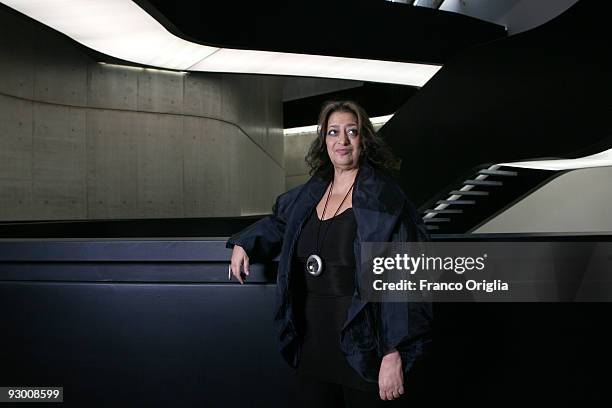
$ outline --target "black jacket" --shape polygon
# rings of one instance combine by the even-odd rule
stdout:
[[[278,347],[285,360],[293,367],[297,367],[299,357],[298,334],[296,328],[291,292],[291,267],[297,240],[307,217],[323,196],[329,182],[315,175],[305,183],[280,195],[273,206],[273,214],[260,220],[229,238],[225,247],[231,248],[236,244],[241,246],[252,260],[271,259],[280,252],[277,280],[276,301],[274,320],[278,336]],[[405,374],[411,368],[415,360],[423,355],[430,344],[430,331],[432,312],[430,303],[388,302],[363,302],[359,296],[359,278],[356,278],[356,288],[340,338],[340,347],[351,366],[367,381],[377,382],[381,359],[386,352],[396,348],[400,353]],[[428,235],[421,219],[397,183],[385,173],[365,162],[360,165],[352,194],[352,204],[357,226],[357,236],[354,243],[357,277],[361,274],[360,242],[419,241],[428,240]]]

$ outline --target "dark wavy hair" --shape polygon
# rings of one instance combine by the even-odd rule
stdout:
[[[330,101],[323,104],[319,117],[317,129],[317,137],[311,144],[305,160],[310,169],[310,175],[317,175],[325,179],[331,179],[333,172],[333,165],[329,157],[325,140],[327,132],[327,126],[329,118],[333,112],[349,112],[356,116],[359,130],[361,149],[359,164],[366,160],[374,167],[385,171],[394,177],[398,177],[400,160],[395,157],[386,143],[376,132],[365,110],[356,102],[348,100]]]

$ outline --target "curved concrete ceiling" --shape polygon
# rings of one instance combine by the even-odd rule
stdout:
[[[169,32],[156,20],[131,0],[2,0],[7,6],[64,34],[87,47],[104,54],[127,61],[153,67],[184,71],[220,72],[282,75],[345,79],[416,86],[421,87],[440,69],[442,65],[400,62],[291,53],[210,47],[182,39]]]

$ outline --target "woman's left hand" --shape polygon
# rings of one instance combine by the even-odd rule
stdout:
[[[402,364],[401,357],[398,351],[395,351],[385,355],[382,359],[379,375],[378,384],[379,382],[379,395],[382,400],[392,400],[398,398],[404,393]]]

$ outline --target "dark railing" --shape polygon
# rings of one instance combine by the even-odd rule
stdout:
[[[2,332],[0,383],[6,385],[63,386],[66,406],[216,406],[281,407],[294,406],[295,377],[276,350],[276,338],[272,323],[277,263],[254,264],[245,286],[227,278],[230,250],[224,247],[224,238],[79,239],[67,237],[48,239],[0,239],[0,317]],[[609,304],[510,304],[488,303],[440,304],[434,304],[435,351],[411,380],[413,392],[426,390],[424,402],[484,405],[500,398],[497,393],[464,393],[462,389],[496,390],[509,396],[512,401],[535,395],[554,402],[587,394],[595,399],[606,388],[597,386],[598,377],[586,362],[604,357],[612,336],[597,330],[612,312]],[[581,234],[451,234],[434,236],[435,241],[479,240],[610,240],[612,236]],[[559,388],[560,383],[573,385]]]
[[[28,386],[64,386],[64,402],[67,406],[230,407],[236,406],[283,407],[297,405],[292,398],[294,387],[290,370],[277,352],[272,321],[275,287],[275,263],[253,265],[247,285],[228,280],[229,249],[225,248],[223,239],[39,239],[0,239],[0,318],[2,329],[0,384]]]

